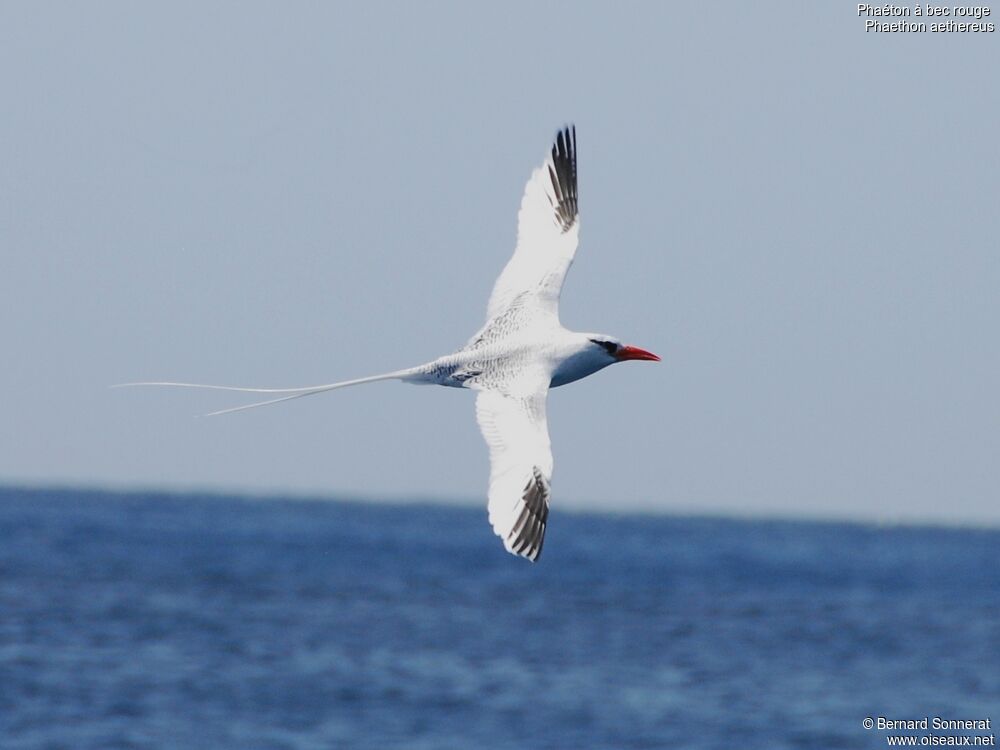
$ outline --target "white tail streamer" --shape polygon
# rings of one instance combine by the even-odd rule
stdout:
[[[111,388],[136,387],[168,387],[278,394],[289,394],[280,397],[211,412],[202,416],[216,416],[255,408],[356,385],[394,379],[405,380],[416,374],[422,368],[412,368],[383,374],[328,384],[295,388],[259,388],[163,381],[133,382],[114,385]]]

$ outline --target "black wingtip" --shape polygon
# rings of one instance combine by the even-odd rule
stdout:
[[[567,125],[557,133],[551,152],[551,157],[553,166],[550,170],[550,178],[556,200],[555,208],[562,231],[566,232],[575,224],[578,214],[577,163],[576,133],[574,125]]]
[[[541,554],[547,522],[550,485],[538,467],[533,467],[531,476],[523,491],[522,497],[524,507],[508,538],[513,552],[535,563]]]

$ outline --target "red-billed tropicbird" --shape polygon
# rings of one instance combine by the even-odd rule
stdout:
[[[432,384],[476,390],[476,417],[489,449],[491,466],[488,502],[489,523],[508,551],[534,561],[541,553],[547,521],[553,463],[546,418],[546,399],[549,389],[579,380],[617,362],[632,360],[660,361],[656,355],[603,334],[571,332],[561,325],[558,313],[560,290],[577,248],[579,232],[576,141],[575,126],[560,131],[542,166],[534,170],[525,188],[518,216],[518,236],[516,250],[497,280],[488,303],[486,324],[460,350],[419,366],[368,377],[317,386],[283,389],[251,388],[168,382],[126,384],[131,385],[157,385],[282,394],[276,398],[211,413],[216,416],[360,384],[393,379],[416,384]]]

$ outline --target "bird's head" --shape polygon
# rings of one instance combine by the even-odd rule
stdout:
[[[635,346],[627,345],[616,339],[607,335],[574,333],[569,349],[562,353],[564,357],[553,374],[550,386],[554,387],[573,382],[596,372],[614,363],[631,360],[661,361],[658,356]]]
[[[588,339],[590,346],[594,349],[597,356],[605,359],[607,364],[631,360],[660,361],[660,357],[650,352],[635,346],[627,345],[612,337],[601,335],[590,335]]]

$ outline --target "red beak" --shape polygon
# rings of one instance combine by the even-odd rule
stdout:
[[[660,361],[660,357],[652,353],[637,347],[625,345],[619,348],[616,355],[618,361],[637,360]]]

